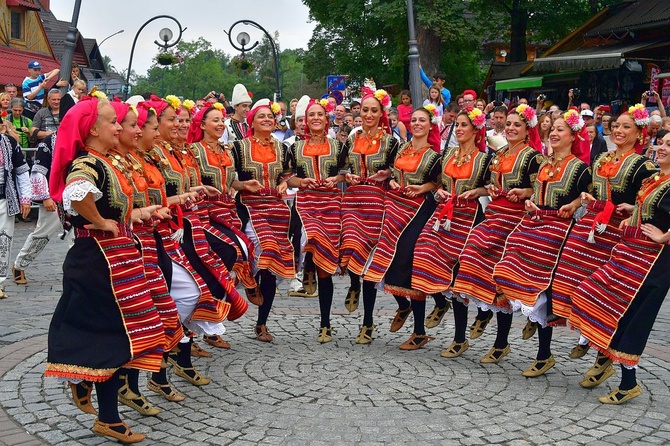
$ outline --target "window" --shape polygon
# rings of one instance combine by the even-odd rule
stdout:
[[[19,40],[24,41],[24,11],[11,10],[11,38],[15,40]]]

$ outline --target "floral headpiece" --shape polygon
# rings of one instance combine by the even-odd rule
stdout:
[[[108,99],[106,94],[104,92],[96,90],[94,92],[93,89],[89,95],[89,96],[94,97],[100,99]]]
[[[538,121],[536,113],[534,109],[526,104],[521,104],[515,108],[516,112],[523,120],[529,128],[533,128],[537,125]]]
[[[469,119],[474,127],[479,130],[483,128],[486,122],[486,117],[482,111],[478,108],[474,108],[469,105],[465,110]]]
[[[279,116],[281,113],[281,108],[279,104],[275,102],[270,102],[270,108],[272,112],[275,116]]]
[[[186,98],[181,104],[183,108],[185,108],[192,116],[196,111],[195,107],[195,103],[193,100],[187,99]]]
[[[220,111],[224,110],[224,107],[222,103],[218,102],[217,102],[212,105],[212,107],[213,107]]]
[[[129,109],[134,112],[136,116],[139,116],[138,110],[137,110],[136,106],[135,106],[131,104],[129,104]]]
[[[573,132],[579,132],[584,127],[585,123],[583,119],[580,115],[578,111],[572,109],[564,113],[563,117],[567,124],[569,125]]]
[[[429,112],[431,116],[430,120],[432,124],[439,124],[441,118],[440,117],[438,109],[432,104],[428,104],[422,107]]]
[[[319,105],[323,107],[327,114],[329,114],[333,112],[335,108],[335,107],[332,102],[330,102],[326,99],[320,99],[318,102]]]
[[[629,107],[628,111],[629,115],[633,118],[635,122],[638,127],[647,127],[650,123],[650,117],[648,112],[642,104],[638,103],[636,105]]]
[[[366,86],[361,89],[361,94],[362,92],[363,97],[370,95],[374,96],[381,104],[385,111],[390,110],[392,103],[390,95],[386,91],[382,89],[374,90],[371,88]]]
[[[165,101],[176,111],[180,108],[181,104],[182,104],[181,101],[177,96],[173,95],[168,95],[165,97]]]

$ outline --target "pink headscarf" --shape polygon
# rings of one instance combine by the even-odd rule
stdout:
[[[198,110],[192,119],[187,136],[187,143],[190,144],[201,141],[204,137],[204,133],[201,127],[202,122],[204,119],[207,113],[214,109],[219,110],[219,109],[213,106],[209,102],[205,102],[202,108]],[[225,109],[220,109],[224,118],[226,117]]]
[[[139,102],[136,107],[136,108],[138,115],[138,124],[137,122],[138,127],[143,128],[146,123],[148,119],[149,109],[150,107],[146,102],[142,101],[144,102]]]
[[[110,104],[114,109],[117,117],[117,123],[121,124],[130,110],[130,105],[122,102],[116,101],[111,101]]]
[[[78,152],[85,149],[85,142],[96,122],[98,117],[98,98],[85,96],[70,109],[61,122],[58,132],[54,149],[49,184],[51,198],[61,203],[68,169]]]
[[[153,108],[156,112],[158,118],[166,108],[170,106],[168,102],[161,98],[153,94],[150,96],[150,100],[144,102],[147,106]]]

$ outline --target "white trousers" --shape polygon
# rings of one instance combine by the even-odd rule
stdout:
[[[0,286],[2,286],[6,280],[9,269],[9,257],[11,254],[11,247],[13,238],[15,222],[15,217],[8,215],[7,199],[0,199]]]
[[[57,212],[47,212],[42,204],[39,207],[37,223],[35,229],[27,238],[23,246],[17,256],[14,263],[16,268],[23,270],[27,268],[33,262],[46,246],[50,239],[58,235],[62,230],[62,226]]]

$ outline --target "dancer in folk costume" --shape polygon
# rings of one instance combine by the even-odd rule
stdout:
[[[479,198],[488,193],[485,187],[488,181],[491,157],[485,153],[485,116],[479,109],[468,107],[457,115],[455,132],[459,145],[455,147],[448,147],[442,155],[441,170],[437,192],[438,206],[424,227],[416,243],[412,275],[412,288],[434,296],[449,291],[458,270],[458,258],[473,227],[482,220],[483,215]],[[444,357],[457,357],[470,347],[465,337],[467,325],[467,302],[454,295],[451,300],[454,311],[455,329],[454,340],[449,347],[440,354]],[[436,300],[436,311],[446,311],[447,303]]]
[[[95,382],[99,412],[93,428],[94,432],[128,443],[141,441],[145,435],[132,433],[119,417],[117,397],[119,368],[126,367],[154,372],[159,371],[166,342],[162,323],[151,296],[140,253],[137,249],[129,225],[132,219],[140,223],[140,218],[149,218],[158,206],[132,209],[133,189],[126,177],[118,172],[106,156],[107,151],[115,145],[121,128],[116,121],[115,111],[104,98],[85,98],[78,102],[65,117],[58,135],[50,179],[51,197],[62,202],[74,228],[76,239],[65,260],[63,267],[63,293],[50,323],[46,375],[70,380],[75,402],[86,413],[97,413],[90,402],[91,382]]]
[[[330,315],[333,297],[333,284],[332,275],[336,273],[338,268],[340,235],[341,231],[341,206],[342,194],[336,183],[344,180],[344,175],[340,175],[342,168],[341,147],[338,141],[327,137],[329,120],[328,113],[333,107],[327,100],[311,100],[307,106],[305,112],[305,139],[297,141],[288,150],[288,163],[295,176],[289,180],[289,186],[299,188],[295,198],[295,210],[301,226],[300,230],[301,234],[300,248],[304,253],[304,265],[303,286],[306,286],[306,279],[313,270],[316,274],[321,319],[317,342],[322,343],[332,342],[332,330],[330,320]]]
[[[496,313],[497,323],[497,337],[491,350],[481,359],[481,363],[497,363],[510,352],[508,337],[512,321],[512,309],[504,295],[500,293],[493,277],[493,269],[502,257],[506,239],[525,215],[525,200],[531,197],[533,192],[532,185],[536,178],[539,166],[543,159],[538,149],[541,145],[537,131],[537,119],[534,109],[523,104],[510,112],[506,119],[505,134],[508,143],[505,147],[497,151],[490,165],[491,183],[488,189],[492,200],[486,207],[484,220],[473,229],[459,258],[459,268],[452,291],[462,297],[472,300],[479,308]]]
[[[290,210],[282,198],[287,188],[287,181],[291,176],[286,163],[286,148],[270,135],[276,126],[276,117],[280,112],[279,104],[273,103],[267,99],[257,101],[247,115],[246,120],[249,130],[245,138],[234,142],[231,148],[231,153],[236,176],[231,186],[239,192],[236,196],[238,214],[243,224],[244,232],[253,242],[255,251],[253,269],[258,285],[258,299],[260,306],[254,332],[257,339],[262,342],[270,342],[274,339],[267,329],[267,320],[275,297],[277,278],[291,279],[295,276],[294,253],[288,237],[290,218]]]
[[[357,307],[360,291],[360,278],[363,274],[381,233],[384,210],[384,201],[390,169],[398,150],[398,142],[390,133],[387,112],[391,105],[391,98],[385,90],[374,90],[372,86],[367,86],[362,89],[361,114],[363,121],[362,129],[350,136],[342,151],[341,157],[346,160],[347,168],[345,179],[349,185],[344,193],[342,201],[342,228],[340,252],[340,267],[344,270],[348,270],[353,281],[345,302],[345,306]],[[377,292],[374,282],[364,280],[362,289],[364,308],[363,324],[355,342],[359,344],[370,344],[374,330],[373,313]]]
[[[586,372],[586,379],[598,380],[603,374],[609,377],[612,362],[620,362],[622,375],[619,386],[607,395],[598,398],[603,404],[621,404],[642,394],[642,388],[636,381],[636,370],[659,310],[669,289],[670,239],[670,135],[665,135],[657,151],[656,161],[660,167],[660,171],[645,180],[637,194],[635,207],[630,218],[622,222],[622,240],[614,247],[610,260],[579,284],[572,295],[572,310],[569,322],[580,329],[582,333],[599,352],[599,357],[593,367]],[[645,118],[633,109],[630,113],[638,126],[643,127]],[[619,128],[613,134],[615,139],[621,139],[624,133],[634,136],[636,132]]]
[[[382,232],[364,279],[373,282],[382,282],[385,290],[394,295],[399,307],[390,330],[394,332],[400,329],[411,312],[414,316],[414,329],[410,338],[399,347],[403,350],[415,350],[420,348],[433,338],[426,335],[424,324],[426,294],[413,288],[411,283],[414,252],[416,242],[423,228],[435,209],[436,203],[433,195],[441,168],[439,128],[440,116],[436,108],[429,104],[414,111],[411,117],[412,141],[402,145],[394,161],[389,188],[385,200],[385,211]]]
[[[592,165],[592,176],[593,190],[591,194],[584,192],[582,196],[582,203],[585,207],[585,213],[575,225],[571,231],[560,258],[552,285],[552,325],[564,325],[571,314],[572,304],[571,296],[581,281],[606,263],[609,259],[615,245],[621,241],[620,223],[631,215],[635,200],[644,180],[656,173],[656,167],[649,159],[636,153],[636,148],[642,145],[648,122],[648,115],[644,107],[638,106],[631,109],[640,119],[635,119],[631,113],[624,113],[612,124],[613,132],[612,140],[616,146],[616,150],[599,156]],[[614,369],[610,368],[598,377],[588,377],[580,383],[583,387],[590,388],[598,385],[614,373]],[[587,339],[581,335],[579,342],[570,353],[570,358],[579,358],[585,355],[589,348]],[[601,356],[597,361],[604,362],[605,358]]]
[[[575,111],[570,111],[554,121],[550,136],[553,152],[540,166],[533,188],[533,196],[525,202],[527,214],[508,237],[502,259],[494,268],[493,277],[500,291],[511,304],[513,309],[520,309],[532,321],[538,323],[539,346],[535,362],[522,374],[527,377],[536,377],[543,374],[556,364],[551,351],[552,326],[548,326],[548,317],[551,313],[551,281],[563,246],[574,221],[573,215],[580,206],[580,196],[590,185],[591,178],[588,166],[574,154],[583,152],[582,146],[588,143],[583,120],[578,116],[573,120]]]

